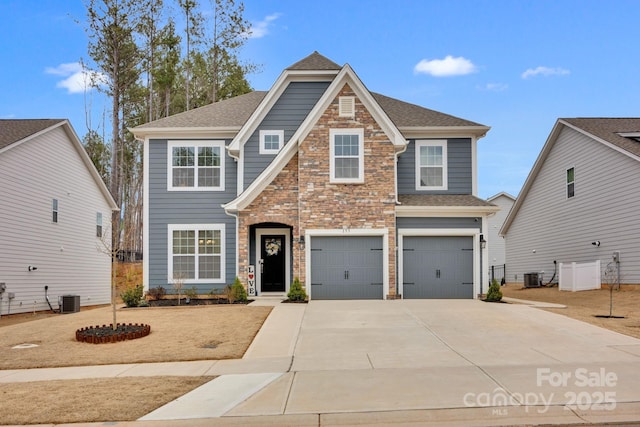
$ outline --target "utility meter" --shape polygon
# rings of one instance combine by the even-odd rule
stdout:
[[[613,260],[615,263],[619,263],[620,261],[620,251],[614,251],[613,254]]]

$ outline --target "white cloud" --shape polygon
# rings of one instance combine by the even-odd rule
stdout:
[[[56,87],[66,89],[69,94],[81,93],[92,90],[97,85],[101,85],[107,82],[106,76],[100,73],[83,68],[80,63],[65,63],[59,65],[56,67],[48,67],[45,69],[45,73],[63,77],[65,78],[57,82]]]
[[[566,75],[571,74],[569,70],[561,68],[554,68],[539,66],[535,68],[530,68],[523,72],[521,76],[524,79],[526,79],[540,75],[544,76],[561,75]]]
[[[477,67],[469,60],[463,57],[453,57],[449,55],[442,59],[427,60],[425,59],[421,60],[414,68],[414,72],[431,75],[437,77],[464,75],[473,73],[477,71]]]
[[[504,91],[508,89],[508,84],[500,83],[488,83],[483,86],[479,88],[486,91],[490,91],[499,92]]]
[[[261,38],[269,34],[269,30],[270,24],[282,15],[279,13],[275,13],[265,17],[263,20],[256,22],[252,23],[250,33],[248,34],[248,38]]]

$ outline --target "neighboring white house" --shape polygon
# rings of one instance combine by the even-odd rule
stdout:
[[[544,281],[549,282],[560,263],[601,261],[602,272],[612,260],[614,252],[620,251],[621,283],[640,284],[640,151],[640,118],[573,118],[558,120],[551,132],[501,230],[506,239],[507,283],[523,283],[523,273],[544,272]]]
[[[501,192],[487,199],[487,202],[491,203],[500,207],[500,211],[492,216],[488,217],[488,234],[487,239],[488,241],[489,269],[488,273],[490,278],[495,278],[500,282],[504,277],[504,266],[506,263],[506,253],[505,239],[499,235],[500,230],[515,201],[515,197],[505,192]]]
[[[59,297],[66,295],[78,295],[82,306],[110,303],[111,256],[102,248],[104,242],[110,242],[111,238],[109,225],[112,212],[117,206],[68,121],[60,119],[28,119],[24,120],[0,120],[0,198],[2,202],[0,212],[0,284],[4,283],[5,290],[0,301],[0,315],[49,309],[45,296],[45,285],[54,310],[58,308]]]

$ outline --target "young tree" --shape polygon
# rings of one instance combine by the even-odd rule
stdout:
[[[123,145],[124,141],[122,128],[123,118],[123,98],[127,88],[135,84],[139,77],[140,53],[134,39],[134,27],[132,23],[139,17],[139,2],[135,0],[87,0],[87,31],[89,38],[89,54],[94,61],[101,74],[106,76],[106,84],[98,87],[105,91],[112,101],[111,122],[112,140],[110,190],[118,206],[126,210],[122,203],[122,159],[124,155]],[[116,241],[120,236],[120,213],[114,212],[112,218],[113,240],[113,247],[117,247]]]
[[[110,147],[106,144],[101,136],[95,130],[89,130],[83,138],[83,144],[86,151],[99,173],[104,183],[109,187],[110,173],[110,166],[111,152]]]

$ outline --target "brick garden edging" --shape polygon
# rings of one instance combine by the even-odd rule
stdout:
[[[140,338],[147,336],[150,332],[150,325],[144,324],[125,324],[117,323],[115,331],[112,324],[99,326],[99,325],[83,328],[76,330],[76,340],[82,342],[97,344],[112,343]]]

